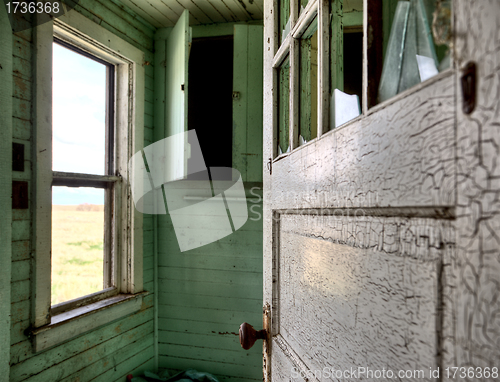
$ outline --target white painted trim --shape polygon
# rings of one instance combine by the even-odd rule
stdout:
[[[72,10],[54,20],[57,26],[66,25],[73,31],[80,32],[79,34],[87,37],[114,52],[122,55],[130,60],[140,64],[142,66],[144,59],[144,53],[139,49],[130,44],[106,29],[95,23],[76,11]]]
[[[301,38],[318,13],[318,0],[313,0],[315,1],[310,1],[307,5],[305,9],[301,14],[297,23],[290,34],[295,38]]]
[[[272,66],[273,68],[277,68],[281,65],[288,55],[290,51],[291,40],[292,40],[291,34],[289,34],[285,39],[278,50],[273,60]]]
[[[118,295],[105,300],[101,301],[53,316],[50,324],[38,329],[36,329],[32,332],[35,352],[42,351],[75,337],[83,333],[97,328],[120,318],[138,311],[141,307],[143,297],[148,293],[141,293],[137,295]]]
[[[2,276],[0,280],[0,374],[5,380],[9,380],[10,366],[10,336],[11,320],[10,316],[11,304],[11,266],[12,254],[11,250],[12,230],[12,203],[11,199],[12,171],[12,85],[13,81],[12,74],[12,32],[5,8],[1,6],[0,15],[0,35],[7,37],[0,39],[0,81],[2,85],[0,93],[0,145],[0,185],[0,210],[2,214],[0,221],[0,243],[7,243],[0,246],[0,269],[2,269]]]
[[[71,11],[52,22],[37,26],[36,89],[42,89],[39,101],[37,97],[36,110],[46,111],[45,118],[36,117],[36,149],[37,159],[37,174],[38,186],[36,192],[36,222],[35,237],[39,238],[35,257],[37,264],[46,264],[46,267],[35,266],[34,301],[36,315],[33,321],[34,326],[38,328],[48,324],[52,325],[49,314],[50,304],[50,265],[51,185],[52,181],[51,148],[52,125],[51,121],[52,97],[51,73],[52,41],[54,35],[116,65],[115,130],[116,149],[115,156],[116,175],[127,181],[133,174],[129,174],[128,161],[131,156],[144,147],[144,102],[145,94],[144,53],[140,50],[75,11]],[[113,248],[115,253],[114,279],[118,292],[130,294],[141,292],[143,288],[143,215],[134,209],[128,182],[115,181],[115,212]],[[44,339],[44,343],[60,342],[66,340],[53,330],[45,334],[54,338]],[[83,324],[70,331],[79,334],[94,328]],[[112,302],[116,295],[99,303]],[[102,314],[107,316],[107,311]]]
[[[131,189],[127,184],[127,196],[128,210],[131,216],[132,232],[132,246],[133,254],[141,254],[137,256],[132,256],[131,263],[131,268],[129,272],[133,278],[127,293],[137,293],[143,291],[143,214],[136,211],[132,200]],[[141,61],[139,65],[134,64],[135,90],[135,96],[133,102],[134,109],[133,118],[133,131],[131,146],[128,156],[120,165],[125,171],[128,167],[128,161],[131,156],[144,147],[144,131],[145,73],[144,67]],[[129,173],[129,177],[134,175]]]
[[[33,294],[37,298],[32,298],[32,324],[37,327],[50,323],[51,281],[51,209],[52,197],[51,193],[52,175],[52,52],[53,24],[51,20],[38,26],[34,30],[34,81],[33,120],[34,130],[33,159],[35,164],[32,184],[33,222],[33,235],[32,246],[34,260],[32,266],[32,282]]]

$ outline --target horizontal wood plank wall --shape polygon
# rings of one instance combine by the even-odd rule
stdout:
[[[249,322],[260,330],[262,322],[262,183],[255,183],[255,189],[249,182],[246,186],[247,198],[253,200],[248,202],[248,221],[236,232],[216,242],[184,252],[180,250],[169,215],[158,215],[159,281],[159,366],[173,371],[192,368],[214,374],[221,381],[254,381],[262,379],[262,344],[258,343],[249,351],[243,350],[239,344],[238,331],[240,323]],[[237,133],[233,132],[233,158],[239,158],[253,148],[253,163],[260,169],[233,162],[233,166],[241,171],[244,181],[262,182],[262,150],[258,147],[262,134],[262,101],[259,108],[255,104],[262,92],[262,85],[258,86],[259,75],[248,69],[246,59],[243,63],[240,56],[239,64],[245,65],[242,75],[249,78],[241,79],[244,84],[253,81],[251,85],[243,89],[233,84],[233,90],[244,92],[247,104],[238,104],[233,110],[233,131],[238,121]],[[193,26],[192,34],[194,38],[210,37],[233,34],[235,23]],[[168,29],[159,29],[155,38],[161,42],[168,34]],[[160,103],[164,90],[158,85],[154,93]],[[249,46],[250,54],[258,55],[257,47]],[[251,97],[247,97],[246,91],[256,92]],[[163,138],[155,129],[156,140]],[[156,57],[158,64],[162,58]],[[247,172],[253,174],[249,178]]]
[[[53,348],[36,354],[33,353],[31,343],[24,333],[30,324],[30,292],[31,210],[12,210],[12,254],[10,362],[10,381],[107,381],[123,381],[128,373],[153,369],[153,295],[146,296],[141,311]],[[117,1],[91,0],[80,0],[75,10],[145,52],[145,85],[144,146],[153,142],[153,102],[154,68],[153,39],[155,28]],[[33,53],[32,30],[12,34],[13,89],[12,94],[12,141],[25,144],[25,172],[12,172],[12,179],[26,181],[31,189],[31,144],[33,135],[31,114],[33,71]],[[144,221],[144,289],[153,292],[153,230],[152,217],[145,215]]]
[[[262,202],[254,203],[248,202],[249,219],[244,226],[232,234],[216,242],[185,252],[180,252],[169,215],[161,215],[159,225],[159,367],[178,370],[191,368],[212,373],[222,381],[237,381],[262,380],[262,345],[258,343],[248,351],[242,350],[237,333],[241,322],[248,322],[260,329],[262,324]],[[259,198],[247,193],[249,198],[259,199],[262,195],[260,188],[252,190]]]

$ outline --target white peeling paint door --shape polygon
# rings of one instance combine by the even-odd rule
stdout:
[[[325,133],[321,137],[276,158],[277,75],[271,64],[275,58],[273,1],[266,1],[264,16],[264,222],[264,305],[270,307],[271,317],[270,341],[265,347],[264,379],[274,382],[296,380],[322,381],[393,380],[414,381],[447,379],[443,368],[457,366],[453,360],[455,333],[456,302],[452,284],[456,249],[456,135],[458,70],[453,68],[391,100],[376,110],[370,110],[357,120]]]
[[[188,131],[188,66],[191,37],[191,29],[189,26],[189,12],[185,9],[176,24],[170,33],[166,41],[165,58],[165,102],[164,106],[165,128],[165,137],[178,136],[178,142],[170,147],[176,153],[168,153],[170,170],[170,174],[178,174],[171,176],[176,179],[182,179],[187,172],[187,161],[190,155],[187,139],[187,135],[179,134]]]

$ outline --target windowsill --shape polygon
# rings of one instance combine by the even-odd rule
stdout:
[[[142,305],[142,300],[149,292],[141,292],[136,294],[121,294],[84,306],[52,316],[50,324],[34,329],[31,333],[33,340],[34,351],[38,352],[60,344],[75,337],[133,313],[140,310]]]
[[[100,301],[105,300],[118,295],[118,291],[115,287],[111,287],[100,291],[68,301],[57,304],[51,306],[50,311],[51,317],[59,316],[62,313],[74,310],[81,307],[90,305]]]

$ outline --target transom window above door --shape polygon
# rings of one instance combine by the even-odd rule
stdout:
[[[391,101],[397,95],[413,88],[420,83],[428,80],[451,67],[451,0],[369,0],[365,10],[363,0],[279,0],[274,3],[275,54],[272,65],[274,70],[275,124],[276,136],[275,157],[283,155],[360,116],[369,113],[378,104]]]

